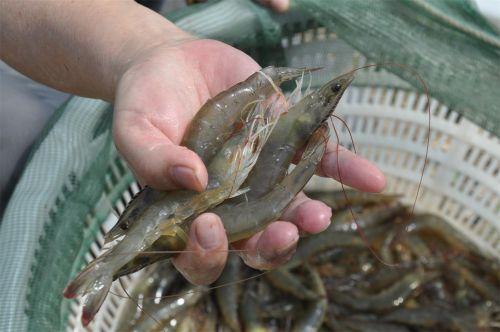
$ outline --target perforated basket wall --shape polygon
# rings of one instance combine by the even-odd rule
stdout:
[[[416,206],[417,210],[438,214],[476,243],[487,255],[500,258],[500,140],[462,117],[456,112],[431,98],[431,135],[427,166]],[[377,164],[388,178],[385,192],[402,194],[404,203],[412,205],[424,162],[427,139],[428,118],[425,95],[416,92],[384,71],[371,71],[358,78],[362,86],[355,86],[349,89],[337,109],[337,114],[346,121],[354,137],[358,153]],[[291,66],[325,66],[325,74],[319,74],[312,80],[317,84],[329,76],[338,56],[337,48],[342,53],[344,62],[361,64],[365,63],[366,59],[332,34],[322,28],[295,34],[282,40]],[[94,330],[112,331],[123,306],[127,300],[110,295],[92,326]],[[318,35],[329,47],[329,52],[319,55],[303,54],[308,42],[317,42]],[[319,190],[340,189],[339,183],[316,178],[309,183],[308,188]],[[80,307],[78,301],[71,306],[70,330],[78,330]],[[352,147],[348,133],[338,120],[334,120],[343,146]],[[131,194],[128,190],[116,205],[117,211],[122,211]],[[88,260],[98,253],[103,238],[99,233]],[[374,81],[399,83],[394,87],[365,83]],[[141,272],[126,279],[126,286],[140,278]],[[103,232],[112,226],[117,219],[110,215]],[[125,297],[122,287],[115,283],[113,291]],[[138,188],[133,184],[130,190],[135,192]]]
[[[62,300],[61,292],[68,279],[75,275],[81,267],[100,253],[104,234],[116,221],[115,214],[122,212],[128,200],[138,189],[128,168],[113,147],[110,132],[112,112],[106,103],[74,97],[58,113],[36,149],[8,208],[0,236],[0,245],[10,249],[0,259],[1,267],[16,274],[3,274],[0,289],[4,297],[0,304],[0,331],[84,331],[79,322],[80,300]],[[432,120],[428,164],[416,206],[418,210],[439,214],[477,244],[488,255],[500,259],[500,142],[498,138],[459,115],[460,110],[431,99]],[[359,154],[375,162],[386,174],[388,182],[386,192],[402,194],[406,203],[412,203],[424,160],[428,115],[424,112],[425,98],[409,84],[384,70],[367,70],[358,73],[354,86],[349,89],[338,108],[337,114],[346,120],[353,134]],[[186,29],[237,44],[258,59],[262,65],[273,64],[296,66],[325,66],[324,70],[312,76],[311,84],[314,88],[331,77],[366,63],[366,58],[329,30],[293,12],[286,16],[272,19],[268,12],[251,13],[239,7],[253,6],[250,1],[220,1],[226,10],[203,5],[208,10],[201,15],[172,17]],[[125,300],[110,294],[88,331],[112,331]],[[228,19],[238,27],[267,25],[263,31],[240,38],[233,30],[223,28]],[[329,189],[337,186],[334,182],[312,179],[310,187]],[[343,145],[351,146],[346,130],[336,121]],[[137,279],[141,272],[123,279],[127,285]],[[121,289],[115,282],[111,291],[124,295]]]

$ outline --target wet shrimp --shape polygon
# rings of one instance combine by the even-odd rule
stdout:
[[[301,76],[306,72],[314,70],[305,68],[267,67],[251,75],[251,76],[244,81],[235,85],[222,93],[219,94],[204,104],[194,117],[187,131],[182,144],[197,153],[204,162],[208,163],[232,133],[234,124],[242,117],[242,113],[248,105],[252,105],[255,101],[264,100],[276,91],[277,86],[284,82]]]
[[[234,132],[237,125],[251,109],[257,106],[259,102],[265,101],[277,93],[279,84],[298,77],[316,69],[279,67],[267,67],[251,75],[244,81],[233,86],[219,94],[205,103],[193,118],[181,144],[197,153],[203,161],[207,165],[227,140]],[[124,234],[133,222],[138,219],[144,207],[166,198],[171,198],[167,192],[159,191],[150,187],[146,187],[137,194],[129,204],[117,223],[106,235],[105,240],[109,242]]]
[[[189,228],[189,217],[200,213],[216,205],[236,193],[252,168],[276,121],[278,115],[275,110],[261,105],[248,115],[248,124],[237,134],[227,141],[208,167],[210,178],[207,190],[201,193],[195,193],[187,190],[172,192],[163,199],[144,208],[140,217],[140,221],[133,223],[126,235],[113,247],[107,252],[89,264],[65,289],[64,295],[69,298],[84,294],[88,295],[84,304],[82,319],[84,325],[88,324],[98,310],[104,300],[116,273],[126,264],[152,245],[158,240],[165,242],[169,246],[169,250],[180,250],[184,249],[187,237],[186,233]]]

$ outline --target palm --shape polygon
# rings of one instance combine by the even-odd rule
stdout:
[[[208,99],[238,82],[243,80],[260,68],[252,59],[243,53],[227,45],[212,40],[197,40],[185,43],[179,46],[160,46],[143,57],[140,63],[127,73],[120,83],[117,95],[116,112],[114,127],[115,141],[118,148],[128,160],[140,180],[150,185],[161,188],[173,186],[158,179],[165,175],[161,167],[165,166],[164,157],[157,153],[169,145],[180,143],[188,125],[195,114]],[[131,150],[153,151],[153,153],[139,156]],[[186,152],[184,158],[194,158]]]

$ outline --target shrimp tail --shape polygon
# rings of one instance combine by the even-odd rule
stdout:
[[[64,297],[71,299],[84,294],[89,294],[95,289],[102,289],[105,284],[107,283],[107,279],[112,280],[107,270],[103,269],[104,265],[97,261],[94,261],[79,273],[66,287],[63,292]]]
[[[93,276],[92,276],[95,272],[92,266],[88,266],[88,267],[81,271],[65,288],[63,292],[64,297],[70,299],[77,297],[77,296],[85,294],[90,287],[93,280]]]
[[[93,319],[103,303],[110,289],[112,282],[112,278],[105,276],[103,276],[95,281],[99,283],[101,287],[94,287],[90,293],[86,297],[83,307],[81,320],[83,326],[87,326]]]
[[[83,306],[82,323],[85,327],[92,320],[102,304],[108,293],[113,279],[107,271],[103,271],[99,267],[104,265],[95,263],[82,270],[77,277],[67,285],[63,293],[64,297],[69,298],[74,298],[79,295],[88,294]]]

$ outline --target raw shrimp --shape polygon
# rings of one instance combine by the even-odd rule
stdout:
[[[286,81],[301,76],[306,72],[316,70],[304,68],[302,69],[282,67],[267,67],[252,75],[246,80],[231,87],[206,102],[197,113],[193,119],[185,135],[182,144],[198,154],[204,163],[208,164],[234,131],[237,124],[252,107],[265,100],[278,90],[277,86]],[[117,223],[106,235],[105,240],[108,242],[122,235],[139,216],[144,207],[170,196],[167,192],[159,191],[146,186],[141,192],[137,194],[129,204]]]
[[[154,310],[149,309],[148,314],[154,317],[155,319],[145,316],[133,326],[133,331],[162,331],[163,327],[167,325],[171,319],[187,308],[193,306],[201,300],[208,291],[207,287],[188,285],[184,292],[184,295],[178,298],[160,302],[154,308]]]
[[[184,249],[187,237],[186,233],[189,227],[189,217],[196,215],[216,205],[235,194],[253,166],[275,123],[278,115],[272,107],[258,106],[248,116],[248,124],[237,134],[227,141],[208,167],[210,178],[207,190],[201,193],[196,193],[188,190],[172,192],[163,199],[144,208],[140,216],[140,220],[132,224],[126,236],[107,252],[88,265],[66,288],[64,294],[69,298],[88,293],[83,309],[82,322],[86,325],[92,319],[104,300],[115,274],[126,264],[152,245],[159,239],[170,246],[169,250],[180,250]]]
[[[346,74],[333,79],[325,84],[317,90],[303,98],[286,113],[281,116],[261,154],[255,166],[251,172],[245,184],[251,189],[246,195],[249,200],[259,197],[271,190],[275,184],[281,180],[285,175],[294,156],[312,134],[320,125],[326,121],[335,109],[343,94],[354,78],[352,74]]]
[[[301,159],[295,168],[277,185],[272,190],[262,197],[248,202],[243,202],[236,205],[227,205],[223,204],[212,211],[222,218],[230,243],[251,236],[263,228],[270,222],[276,220],[309,180],[315,172],[316,168],[322,157],[326,147],[325,134],[327,131],[327,127],[320,127],[311,138]]]
[[[365,208],[361,213],[359,213],[355,224],[350,218],[339,218],[338,220],[334,217],[332,217],[332,227],[334,231],[353,232],[357,230],[357,227],[366,228],[374,226],[382,223],[389,219],[393,219],[399,215],[403,215],[407,210],[402,206],[397,204],[393,205],[386,206],[388,205],[378,205],[370,207]]]
[[[436,306],[416,308],[401,308],[383,317],[383,321],[435,329],[450,331],[490,331],[489,327],[498,327],[498,319],[495,323],[494,312],[498,313],[499,308],[496,304],[486,303],[486,304],[469,307],[461,310],[451,310]]]
[[[350,73],[333,79],[314,92],[305,97],[295,105],[286,113],[281,116],[244,186],[250,188],[243,198],[238,198],[225,202],[212,211],[221,217],[228,235],[229,241],[233,242],[250,236],[263,228],[270,222],[279,217],[283,211],[313,175],[317,165],[320,161],[326,147],[327,129],[317,130],[328,118],[334,110],[344,92],[354,78]],[[311,138],[301,160],[292,173],[285,177],[287,171],[293,157],[310,137]]]
[[[284,265],[288,268],[293,268],[298,266],[309,259],[311,257],[333,247],[340,247],[344,246],[349,247],[364,247],[365,243],[362,239],[357,236],[352,232],[340,231],[336,230],[336,223],[344,224],[350,222],[351,218],[351,214],[349,210],[343,210],[332,217],[333,221],[327,229],[320,233],[305,238],[300,241],[296,252],[290,261]],[[384,225],[379,226],[374,226],[367,230],[368,237],[374,236],[382,232],[388,228]],[[375,208],[372,212],[380,215],[380,211]]]
[[[217,314],[214,304],[209,297],[205,297],[204,301],[202,301],[193,307],[189,308],[184,312],[179,315],[180,321],[177,325],[175,331],[178,332],[196,332],[200,331],[207,332],[217,332]],[[164,330],[158,329],[158,332],[164,332]]]
[[[332,299],[337,303],[359,311],[374,311],[376,312],[385,311],[402,305],[405,300],[415,292],[415,290],[425,283],[432,279],[436,278],[439,274],[435,272],[430,272],[418,271],[407,274],[399,281],[393,284],[392,286],[381,292],[376,294],[354,297],[350,294],[348,295],[342,292],[336,291],[332,291]]]
[[[131,301],[126,304],[122,311],[122,315],[118,318],[117,331],[131,330],[131,327],[136,323],[143,313],[143,311],[148,312],[146,302],[154,302],[154,297],[159,293],[161,294],[163,289],[166,286],[170,286],[174,279],[178,278],[178,274],[171,264],[160,263],[143,275],[139,281],[134,287],[130,293],[131,298],[135,299],[135,301]]]
[[[359,205],[363,205],[388,204],[393,202],[402,195],[393,195],[370,193],[361,192],[353,189],[346,189],[345,192],[341,190],[332,192],[326,191],[307,191],[306,193],[310,198],[322,201],[323,202],[335,211],[337,211],[348,207],[348,205],[354,206]],[[348,200],[345,199],[347,195]]]
[[[235,255],[230,255],[227,262],[224,270],[217,281],[216,286],[221,286],[215,289],[215,293],[218,305],[219,305],[220,311],[224,320],[229,327],[235,331],[239,331],[241,329],[238,318],[239,300],[241,285],[240,283],[234,283],[233,281],[241,279],[241,261],[239,257]]]
[[[286,293],[290,294],[299,299],[304,300],[313,300],[317,298],[317,294],[313,291],[307,288],[297,276],[287,269],[283,268],[279,268],[270,272],[265,275],[266,279],[275,287],[280,290]]]
[[[388,323],[382,323],[374,320],[370,320],[361,318],[353,319],[344,319],[339,321],[342,327],[341,330],[353,332],[362,332],[366,331],[375,332],[410,332],[412,331],[403,326],[395,325]]]
[[[297,320],[294,325],[292,331],[294,332],[311,331],[309,332],[317,331],[322,325],[328,305],[327,296],[323,282],[318,272],[313,267],[308,267],[308,278],[312,286],[312,290],[316,293],[316,298],[309,302],[301,316]]]
[[[245,290],[242,297],[242,301],[240,309],[240,313],[242,320],[244,331],[251,332],[264,332],[269,330],[265,326],[265,324],[261,321],[259,311],[259,305],[257,300],[256,295],[253,289],[254,283],[251,283]]]
[[[234,124],[242,117],[242,113],[246,107],[256,101],[265,99],[271,95],[281,83],[301,76],[306,72],[316,70],[304,68],[300,69],[283,67],[267,67],[253,74],[244,81],[235,85],[206,102],[193,118],[182,143],[183,145],[197,153],[204,162],[208,163],[232,133]]]

